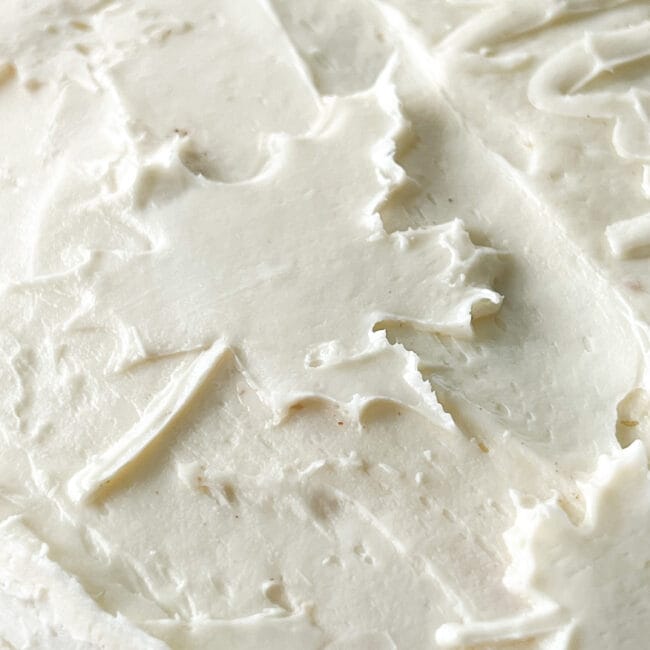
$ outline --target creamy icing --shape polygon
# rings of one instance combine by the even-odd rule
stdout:
[[[424,3],[420,0],[290,0],[98,2],[9,2],[0,31],[0,190],[3,208],[0,277],[0,646],[39,648],[495,648],[640,648],[646,642],[650,606],[645,539],[650,520],[650,481],[647,470],[650,416],[646,367],[650,233],[649,6],[625,0]]]

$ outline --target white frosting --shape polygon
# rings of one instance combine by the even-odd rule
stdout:
[[[523,506],[515,496],[517,515],[513,527],[504,535],[512,560],[504,579],[510,590],[523,594],[531,603],[534,611],[519,616],[485,623],[474,622],[464,625],[445,624],[437,630],[436,639],[442,648],[530,637],[531,632],[550,634],[550,647],[625,647],[640,643],[650,632],[645,599],[650,553],[645,544],[650,523],[650,483],[647,466],[647,456],[643,445],[638,440],[615,456],[602,456],[594,473],[587,482],[578,484],[585,502],[584,518],[579,525],[573,524],[555,498],[531,507]]]
[[[325,648],[329,650],[478,647],[602,650],[644,647],[650,616],[648,580],[650,400],[646,365],[650,248],[650,6],[623,0],[425,3],[420,0],[241,0],[146,0],[138,3],[40,0],[8,3],[0,29],[0,234],[0,648]]]

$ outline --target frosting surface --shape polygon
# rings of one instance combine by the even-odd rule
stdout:
[[[10,0],[0,27],[0,260],[0,648],[290,649],[501,648],[516,650],[639,649],[649,634],[650,398],[646,361],[650,315],[650,6],[630,0],[498,1],[346,0],[36,1]]]

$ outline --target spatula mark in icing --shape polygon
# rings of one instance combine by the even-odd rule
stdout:
[[[110,481],[131,462],[155,439],[162,435],[178,416],[200,389],[223,358],[227,348],[223,341],[217,341],[211,347],[200,354],[185,371],[173,378],[165,388],[148,405],[141,419],[118,441],[98,456],[92,458],[88,464],[71,478],[68,484],[68,492],[74,501],[86,501]]]
[[[3,588],[3,603],[9,604],[9,611],[3,611],[2,641],[13,641],[17,647],[50,647],[51,641],[57,630],[62,633],[58,641],[62,645],[66,637],[75,642],[75,647],[114,648],[136,647],[145,650],[169,650],[169,646],[158,638],[147,633],[118,613],[115,617],[100,607],[74,576],[68,573],[50,557],[48,546],[27,527],[17,515],[0,521],[0,576]],[[17,617],[19,625],[11,630],[6,624],[8,617]],[[5,633],[15,633],[15,637],[5,638]],[[18,633],[21,624],[27,635]]]
[[[536,107],[549,112],[572,116],[614,119],[613,142],[615,150],[621,158],[640,162],[643,166],[642,190],[650,199],[650,91],[631,85],[624,93],[613,90],[590,90],[588,86],[604,73],[615,73],[618,68],[648,59],[650,55],[650,21],[644,23],[621,29],[585,34],[581,40],[566,47],[548,59],[536,72],[529,85],[529,98]],[[607,227],[605,235],[613,256],[620,258],[636,255],[647,256],[650,249],[650,212],[614,223]]]
[[[461,624],[449,623],[444,624],[437,629],[435,639],[439,648],[456,648],[470,646],[474,647],[489,644],[524,640],[533,638],[556,631],[560,625],[560,609],[553,607],[544,609],[523,615],[500,619],[496,621],[474,622]]]
[[[509,59],[512,63],[519,57],[500,57],[492,58],[492,50],[502,44],[517,38],[529,35],[571,18],[578,19],[585,15],[615,8],[632,2],[632,0],[531,0],[523,4],[517,0],[507,0],[503,2],[491,4],[454,30],[442,41],[441,48],[479,53],[493,64],[506,63]]]
[[[298,401],[313,398],[335,402],[357,421],[366,405],[376,399],[390,399],[417,410],[445,430],[457,431],[451,417],[444,412],[429,384],[420,376],[416,354],[388,341],[384,331],[373,331],[380,322],[402,322],[420,329],[455,335],[471,335],[471,318],[496,312],[502,297],[488,287],[499,264],[494,250],[474,246],[460,220],[438,226],[387,234],[376,211],[405,177],[393,159],[396,138],[405,127],[394,89],[388,80],[392,63],[371,90],[348,97],[327,100],[319,126],[300,138],[278,137],[274,164],[252,180],[226,184],[191,175],[175,156],[163,157],[166,177],[177,174],[184,180],[173,195],[141,203],[140,218],[155,234],[156,248],[144,254],[109,258],[93,284],[96,299],[87,320],[114,329],[136,327],[145,350],[157,355],[204,345],[209,364],[215,364],[227,348],[235,352],[241,372],[279,422]],[[152,402],[144,417],[124,438],[78,473],[69,485],[72,498],[83,499],[141,453],[164,429],[206,377],[207,370],[190,370],[185,387],[175,384]]]

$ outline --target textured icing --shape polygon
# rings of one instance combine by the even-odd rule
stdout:
[[[649,26],[648,4],[621,0],[429,3],[418,0],[246,0],[9,2],[0,25],[0,232],[0,646],[39,648],[281,648],[343,650],[449,647],[610,650],[641,647],[648,635],[647,539],[650,499],[646,452],[650,422],[646,365],[650,234]]]

